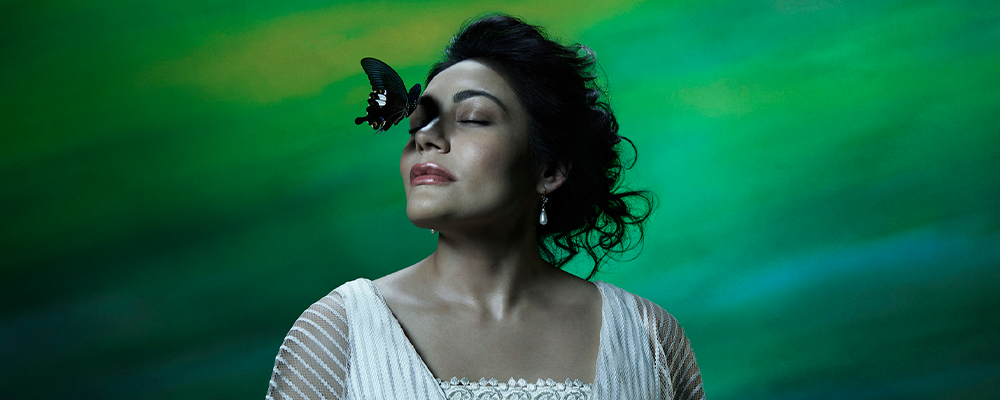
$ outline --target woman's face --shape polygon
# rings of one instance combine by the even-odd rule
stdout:
[[[400,167],[407,199],[407,215],[419,227],[443,230],[452,227],[479,227],[513,222],[525,219],[537,206],[537,180],[529,157],[528,119],[513,90],[499,74],[482,63],[466,59],[438,74],[429,82],[418,106],[410,118],[411,136],[402,153]]]

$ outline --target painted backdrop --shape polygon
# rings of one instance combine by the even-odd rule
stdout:
[[[186,0],[158,2],[53,0],[0,2],[0,380],[4,398],[157,399],[262,398],[282,336],[302,310],[339,284],[357,277],[378,277],[421,259],[433,249],[433,235],[408,224],[397,164],[406,128],[377,135],[352,119],[363,114],[369,89],[358,61],[369,55],[394,65],[408,83],[418,83],[462,21],[489,10],[521,15],[569,42],[582,42],[597,51],[623,131],[640,149],[631,183],[654,190],[660,198],[644,250],[634,261],[615,263],[597,277],[648,297],[672,312],[687,327],[710,399],[1000,399],[1000,206],[1000,6],[990,1],[896,0],[596,1],[568,3],[518,0],[468,4],[458,1],[365,2]]]

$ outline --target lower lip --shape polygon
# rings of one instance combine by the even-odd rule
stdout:
[[[411,185],[415,186],[420,185],[426,185],[441,184],[451,182],[451,180],[445,177],[437,175],[421,175],[411,179]]]

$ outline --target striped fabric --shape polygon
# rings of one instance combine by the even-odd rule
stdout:
[[[441,380],[435,378],[418,355],[372,282],[366,279],[359,279],[342,285],[307,309],[293,325],[278,352],[266,399],[300,400],[305,399],[446,399],[446,392]],[[595,282],[603,297],[602,320],[596,378],[587,394],[591,399],[704,399],[701,376],[688,340],[675,319],[655,304],[604,282]],[[528,399],[515,393],[517,388],[509,388],[510,393],[498,392],[495,385],[488,389],[490,399]],[[469,399],[480,399],[476,392],[467,391]]]

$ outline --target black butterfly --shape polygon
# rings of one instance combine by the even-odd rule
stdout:
[[[355,123],[359,125],[366,121],[377,132],[386,131],[392,126],[396,125],[404,118],[408,117],[415,109],[417,105],[417,100],[421,92],[421,84],[416,84],[407,93],[403,81],[393,69],[382,61],[372,58],[362,58],[361,64],[373,88],[368,100],[367,116],[355,118]]]

